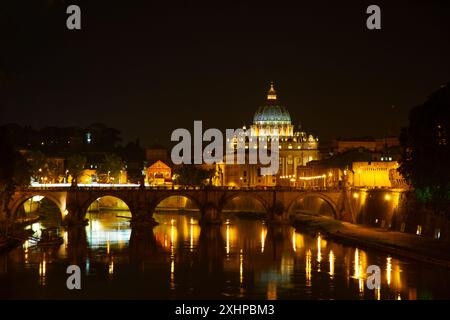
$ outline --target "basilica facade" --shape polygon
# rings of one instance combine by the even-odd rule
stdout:
[[[297,186],[301,185],[297,172],[300,167],[305,166],[308,162],[319,159],[319,139],[311,134],[301,131],[296,131],[292,122],[290,114],[286,107],[279,103],[273,83],[272,83],[268,92],[266,102],[256,110],[253,118],[253,122],[249,127],[245,126],[243,128],[245,132],[251,132],[245,136],[235,136],[231,141],[226,141],[236,147],[240,140],[246,143],[245,147],[248,151],[248,145],[251,139],[266,139],[269,141],[277,140],[279,147],[279,169],[277,175],[261,175],[261,164],[249,164],[249,160],[244,164],[229,164],[223,163],[218,165],[218,179],[220,184],[226,186],[246,187],[267,186],[275,186],[279,185],[288,186]]]

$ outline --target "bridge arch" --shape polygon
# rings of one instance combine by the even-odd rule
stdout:
[[[157,209],[160,205],[172,198],[183,198],[188,200],[192,202],[196,209],[201,210],[202,207],[200,202],[197,198],[192,195],[191,194],[182,192],[183,193],[170,194],[170,193],[162,195],[156,198],[152,206],[153,207],[153,211]]]
[[[309,193],[303,193],[292,200],[290,202],[286,208],[286,211],[289,216],[293,214],[292,210],[293,210],[295,205],[300,201],[304,201],[306,199],[310,198],[314,198],[322,200],[330,209],[333,217],[334,219],[338,219],[338,214],[337,205],[331,198],[324,194],[319,192],[313,192]]]
[[[25,203],[27,201],[35,197],[43,197],[43,199],[47,199],[57,207],[60,213],[62,220],[66,213],[66,201],[65,197],[58,197],[58,194],[54,194],[50,192],[49,193],[43,192],[30,192],[28,193],[21,194],[17,197],[14,197],[9,207],[10,218],[14,220],[17,218],[17,214],[19,210]]]
[[[132,201],[131,201],[125,197],[122,196],[114,193],[109,193],[105,192],[107,193],[101,193],[99,194],[97,193],[91,196],[86,200],[84,202],[82,206],[81,207],[83,217],[85,216],[91,206],[98,200],[102,198],[109,197],[111,197],[119,200],[123,202],[128,208],[131,213],[132,213]]]
[[[265,199],[261,197],[257,194],[247,192],[243,191],[245,192],[240,192],[232,193],[231,195],[225,196],[221,202],[220,207],[220,211],[223,211],[226,207],[232,203],[232,201],[239,198],[244,199],[250,199],[257,202],[264,209],[264,213],[268,215],[269,217],[270,211],[270,205]]]

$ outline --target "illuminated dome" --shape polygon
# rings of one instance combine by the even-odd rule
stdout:
[[[290,137],[294,135],[290,114],[286,108],[278,103],[275,89],[273,83],[271,83],[267,96],[267,100],[266,104],[258,108],[253,119],[253,124],[251,127],[251,136],[279,136]]]
[[[285,107],[278,105],[268,105],[259,107],[254,116],[253,120],[255,124],[291,124],[291,119],[289,113]]]
[[[290,115],[288,111],[285,107],[278,104],[275,90],[272,82],[267,97],[267,101],[266,105],[259,107],[254,115],[253,120],[254,124],[267,125],[291,125],[291,119]]]

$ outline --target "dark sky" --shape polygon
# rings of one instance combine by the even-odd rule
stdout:
[[[192,128],[194,120],[203,120],[206,127],[234,128],[251,123],[254,111],[264,102],[269,82],[274,81],[281,101],[288,109],[294,122],[323,140],[338,137],[383,136],[407,123],[408,109],[423,102],[429,94],[450,79],[450,1],[335,1],[293,2],[191,1],[73,1],[13,0],[0,3],[0,124],[15,122],[40,128],[46,125],[69,125],[84,126],[98,121],[122,130],[125,140],[140,138],[144,145],[167,142],[173,129],[181,127]],[[82,31],[66,30],[66,6],[73,3],[82,6]],[[366,7],[377,3],[382,9],[382,30],[371,31],[366,28]]]

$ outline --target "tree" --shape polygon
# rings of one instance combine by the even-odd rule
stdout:
[[[67,163],[66,167],[72,177],[72,186],[76,186],[78,177],[84,168],[84,167],[86,163],[86,157],[82,155],[78,154],[72,154],[74,155],[70,155],[67,159]]]
[[[348,150],[341,153],[334,155],[328,159],[320,160],[320,164],[325,167],[332,168],[340,168],[342,169],[351,168],[353,162],[368,162],[372,161],[372,153],[370,150],[363,148],[356,148]]]
[[[34,181],[41,182],[41,178],[46,175],[47,167],[47,157],[40,151],[33,151],[30,155],[28,163],[29,163],[30,173],[31,171],[31,176]]]
[[[115,180],[119,180],[115,178],[117,178],[124,166],[123,162],[121,158],[115,154],[106,154],[104,158],[103,162],[100,166],[99,171],[102,174],[106,174],[108,177],[108,183],[109,183],[112,176]]]
[[[400,138],[400,142],[404,150],[399,170],[408,181],[412,184],[415,189],[418,200],[424,203],[431,204],[436,212],[447,209],[450,203],[450,99],[450,85],[447,84],[431,95],[425,103],[412,109],[410,113],[408,127],[402,129]],[[450,214],[449,209],[446,214]]]
[[[203,169],[194,165],[183,165],[178,167],[174,170],[175,183],[186,186],[199,186],[209,184],[211,184],[212,180],[215,174],[215,169],[207,170]]]
[[[144,151],[140,145],[139,141],[137,138],[136,141],[128,143],[125,147],[117,147],[117,154],[123,159],[127,166],[127,176],[128,180],[134,183],[140,183],[143,174],[142,173],[144,164],[145,156]]]
[[[121,134],[119,130],[112,128],[110,128],[103,124],[99,123],[95,123],[86,128],[86,133],[91,133],[91,146],[98,151],[105,151],[112,152],[115,148],[117,144],[121,141]]]
[[[9,217],[9,213],[7,207],[17,187],[22,186],[27,186],[30,182],[30,176],[28,164],[24,157],[18,152],[5,140],[1,132],[0,134],[0,207],[0,219]]]

